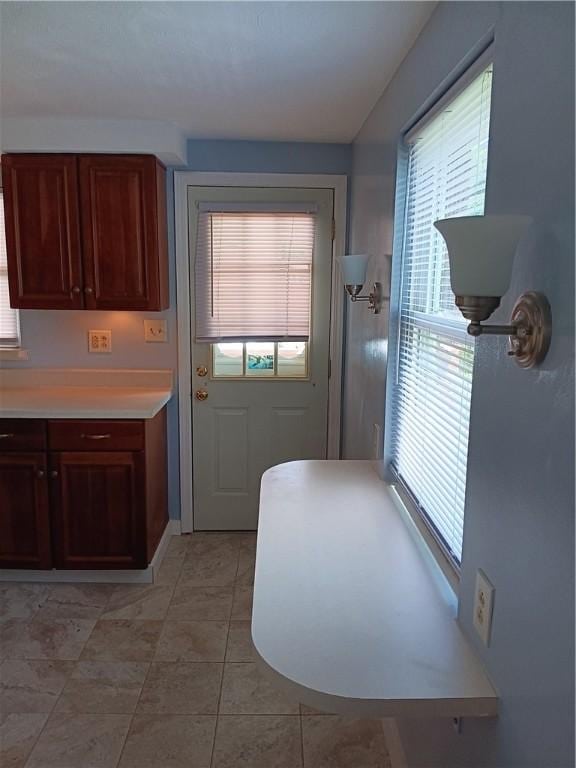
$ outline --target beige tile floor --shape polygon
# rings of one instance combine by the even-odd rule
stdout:
[[[250,634],[250,624],[256,537],[251,534],[196,534],[173,538],[154,586],[0,584],[0,766],[13,768],[391,768],[381,723],[376,720],[351,720],[317,712],[288,699],[262,678],[255,663]]]

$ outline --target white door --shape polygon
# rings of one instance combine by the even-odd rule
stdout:
[[[192,401],[194,530],[248,530],[257,528],[260,480],[265,469],[282,462],[301,459],[326,459],[327,435],[332,246],[333,190],[311,189],[188,187],[190,273],[191,277]],[[281,207],[283,211],[302,210],[304,205],[315,211],[315,229],[312,261],[311,324],[309,341],[234,340],[211,343],[197,341],[195,314],[195,263],[200,211],[206,204],[243,207],[247,210]]]

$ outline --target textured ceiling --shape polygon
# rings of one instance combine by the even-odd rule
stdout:
[[[171,120],[190,137],[316,141],[351,141],[435,7],[433,2],[7,2],[1,3],[0,100],[3,117],[35,117]]]

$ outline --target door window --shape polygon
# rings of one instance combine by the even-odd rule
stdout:
[[[284,341],[280,342],[258,341],[248,342],[220,342],[212,345],[212,378],[259,379],[308,379],[308,361],[309,343],[302,341]]]

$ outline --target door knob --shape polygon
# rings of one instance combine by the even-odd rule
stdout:
[[[208,369],[206,365],[201,365],[196,368],[196,374],[200,377],[206,377],[208,373]]]
[[[207,391],[203,389],[200,389],[195,392],[195,398],[199,401],[205,401],[208,397],[208,391]]]

